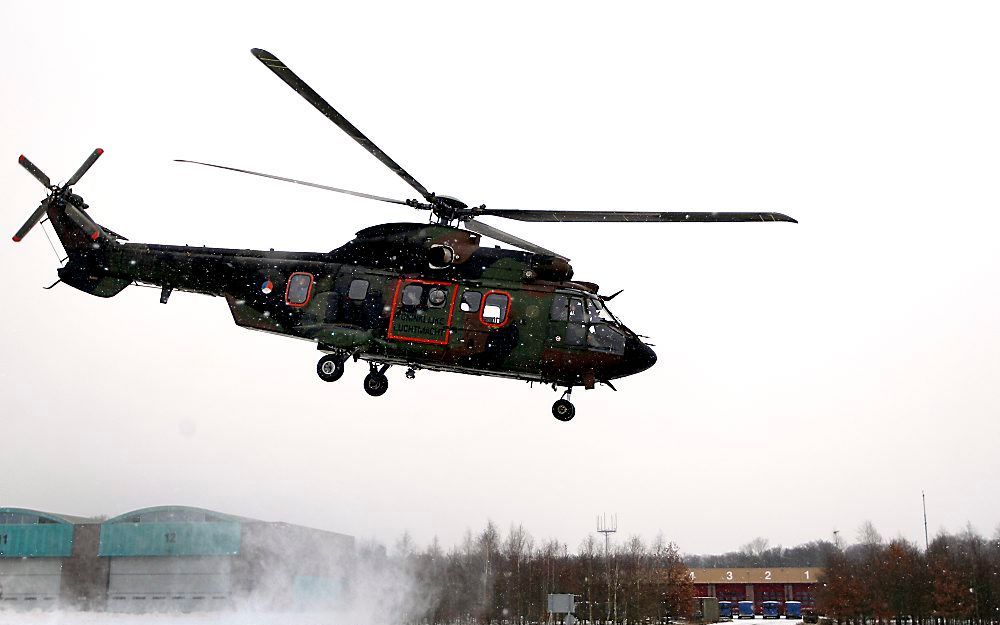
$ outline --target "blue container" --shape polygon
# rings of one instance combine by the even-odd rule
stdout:
[[[738,604],[738,618],[742,619],[745,618],[755,618],[754,611],[754,605],[752,601],[739,601]]]
[[[781,610],[781,604],[777,601],[769,600],[762,602],[762,615],[764,619],[772,618],[776,619],[780,618]]]
[[[796,618],[795,619],[801,618],[801,602],[797,601],[785,601],[785,613],[786,619]]]
[[[720,618],[731,619],[733,615],[733,606],[732,602],[723,600],[718,602],[719,608],[719,614]]]

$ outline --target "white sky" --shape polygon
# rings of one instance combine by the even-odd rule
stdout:
[[[413,382],[391,369],[389,393],[376,400],[362,393],[360,365],[330,386],[313,373],[318,353],[306,343],[238,329],[221,299],[177,293],[162,307],[155,290],[132,288],[107,301],[62,286],[43,292],[55,278],[56,261],[39,228],[18,245],[0,242],[0,382],[4,389],[0,503],[87,515],[176,502],[391,541],[406,528],[422,543],[436,535],[450,545],[468,528],[522,521],[535,536],[560,538],[575,549],[601,511],[618,512],[622,535],[663,533],[687,552],[723,552],[759,535],[786,546],[853,530],[868,518],[886,535],[922,539],[920,490],[927,491],[931,530],[972,525],[990,533],[999,520],[1000,265],[997,248],[1000,155],[999,6],[991,2],[906,2],[748,2],[502,4],[167,3],[158,11],[141,4],[4,3],[0,9],[1,225],[10,236],[43,196],[43,189],[15,163],[22,151],[55,179],[66,179],[95,146],[107,151],[78,187],[98,221],[136,241],[305,250],[332,250],[368,224],[422,219],[422,215],[388,205],[171,162],[175,158],[207,160],[405,199],[411,190],[250,56],[250,47],[270,49],[431,190],[499,208],[776,209],[798,218],[801,224],[495,225],[571,256],[579,279],[598,281],[605,293],[626,289],[612,307],[631,327],[654,338],[659,364],[611,390],[576,391],[577,419],[559,424],[548,412],[556,393],[514,382],[423,372]],[[738,513],[744,504],[771,507],[767,513]]]

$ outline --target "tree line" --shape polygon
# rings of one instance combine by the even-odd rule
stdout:
[[[833,541],[817,540],[793,547],[771,546],[767,539],[759,537],[741,546],[738,550],[717,555],[684,555],[684,561],[690,568],[738,568],[821,567],[838,547]]]
[[[886,542],[869,522],[859,532],[857,544],[830,552],[817,598],[817,607],[843,624],[892,623],[1000,623],[1000,528],[992,539],[986,539],[970,527],[958,534],[939,533],[924,550],[901,537]]]
[[[387,623],[393,617],[408,623],[452,623],[507,624],[544,623],[549,617],[546,600],[548,593],[577,594],[576,617],[585,623],[610,622],[621,624],[664,622],[671,616],[687,616],[693,605],[694,588],[676,545],[659,536],[648,544],[636,536],[612,546],[606,560],[603,543],[590,535],[572,554],[564,542],[534,539],[521,525],[512,526],[503,533],[491,522],[476,535],[468,531],[462,543],[445,551],[436,540],[422,550],[405,534],[391,550],[373,542],[359,545],[358,571],[353,576],[383,603]]]
[[[736,551],[718,555],[681,555],[676,545],[659,536],[648,543],[636,535],[612,545],[606,558],[603,542],[591,534],[571,553],[566,544],[555,540],[536,540],[519,524],[502,533],[492,522],[478,533],[467,532],[461,543],[445,551],[435,539],[427,548],[418,548],[406,534],[390,549],[373,542],[360,544],[354,586],[367,586],[367,598],[384,612],[385,621],[418,624],[453,623],[515,625],[548,621],[547,593],[577,594],[576,617],[586,624],[611,622],[620,625],[663,623],[669,618],[689,616],[693,606],[694,589],[688,567],[821,567],[825,570],[816,590],[817,609],[843,625],[971,625],[1000,624],[1000,528],[991,540],[969,528],[957,534],[939,533],[925,549],[902,538],[885,541],[869,522],[859,529],[856,544],[846,545],[837,534],[833,540],[818,540],[794,547],[771,546],[765,538],[754,539]]]

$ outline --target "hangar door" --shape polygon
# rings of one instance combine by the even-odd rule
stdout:
[[[59,596],[62,564],[62,558],[0,558],[0,603],[10,606],[12,602],[43,605],[56,600]]]
[[[209,609],[227,605],[232,589],[231,556],[149,556],[145,557],[116,557],[111,559],[108,595],[108,608],[114,610],[144,610]]]

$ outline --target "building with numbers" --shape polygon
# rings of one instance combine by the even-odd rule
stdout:
[[[823,569],[815,567],[783,567],[779,568],[706,568],[690,569],[690,575],[698,596],[714,596],[720,600],[737,601],[749,600],[755,602],[755,608],[759,611],[761,602],[772,600],[781,602],[794,600],[802,602],[802,607],[812,607],[815,602],[815,589],[822,576]]]
[[[78,528],[95,522],[88,519],[21,508],[0,507],[0,607],[43,607],[57,603],[65,590],[62,573],[73,556],[74,544],[86,540],[77,536]]]
[[[341,603],[345,598],[347,580],[354,558],[354,540],[350,536],[283,523],[267,522],[186,506],[166,506],[136,510],[103,521],[16,508],[0,508],[0,608],[27,608],[55,606],[118,611],[184,611],[218,609],[246,601],[263,608],[311,607]]]

